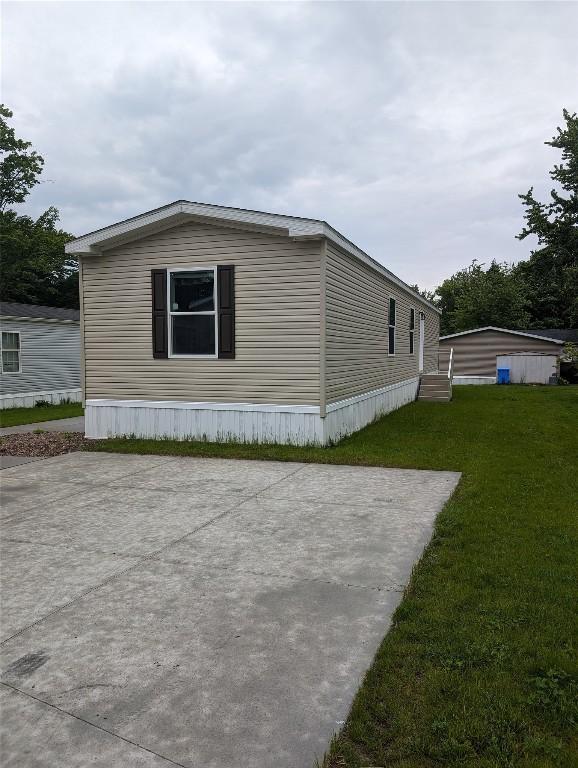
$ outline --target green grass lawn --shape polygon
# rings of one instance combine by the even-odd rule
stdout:
[[[50,420],[69,418],[83,415],[83,409],[81,403],[68,403],[66,404],[50,405],[42,407],[18,408],[4,409],[0,411],[0,427],[8,427]]]
[[[342,733],[336,738],[325,761],[325,767],[358,766],[418,767],[578,766],[578,387],[486,387],[456,387],[452,404],[416,402],[388,416],[332,448],[318,449],[114,439],[93,444],[93,449],[127,452],[275,459],[454,470],[464,473],[458,489],[439,517],[433,538],[417,567],[394,620],[361,687]]]

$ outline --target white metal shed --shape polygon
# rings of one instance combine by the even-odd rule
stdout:
[[[505,368],[510,370],[510,383],[523,384],[549,384],[558,373],[558,355],[535,352],[522,352],[505,355],[497,355],[497,369]]]

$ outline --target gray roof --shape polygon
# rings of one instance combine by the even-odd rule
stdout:
[[[526,332],[539,336],[559,340],[563,342],[569,341],[578,343],[578,329],[532,329]]]
[[[73,309],[7,302],[0,302],[0,315],[6,317],[16,317],[42,319],[50,319],[74,321],[79,321],[80,317],[80,310]]]

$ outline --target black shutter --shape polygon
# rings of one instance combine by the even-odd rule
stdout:
[[[218,318],[218,357],[226,359],[235,359],[235,306],[234,283],[234,266],[218,266],[217,270]]]
[[[160,359],[168,357],[167,301],[167,272],[163,269],[153,269],[151,273],[152,303],[152,340],[153,358]]]

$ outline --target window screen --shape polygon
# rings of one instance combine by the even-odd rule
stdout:
[[[16,332],[2,332],[2,373],[17,373],[20,369],[20,334]]]
[[[395,346],[396,338],[395,334],[396,318],[396,300],[393,298],[389,298],[389,317],[388,340],[388,355],[395,355]]]
[[[198,355],[209,356],[216,354],[216,327],[215,274],[213,269],[205,270],[169,271],[169,306],[171,355],[194,356]]]

